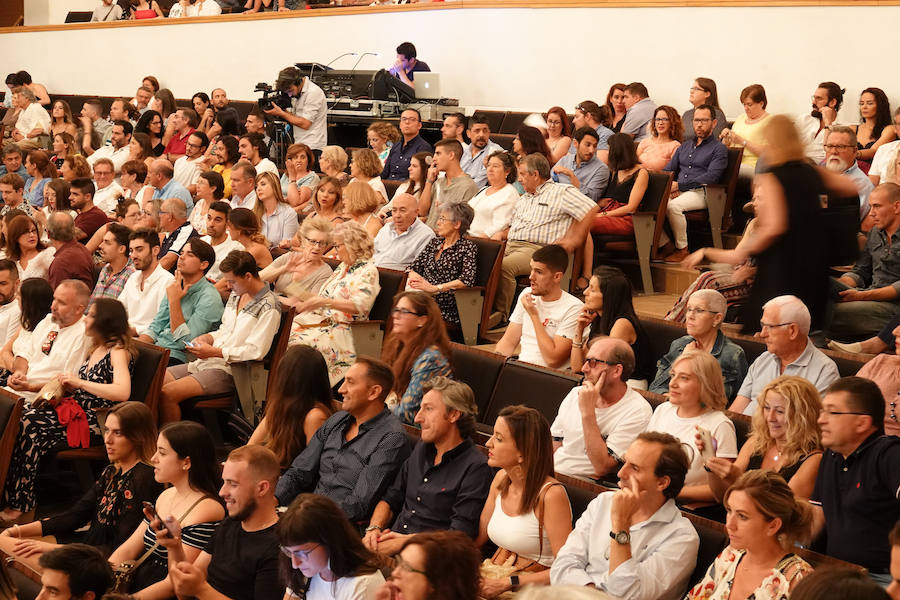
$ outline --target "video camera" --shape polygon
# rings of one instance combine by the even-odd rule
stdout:
[[[287,111],[291,108],[291,97],[283,91],[277,90],[271,85],[261,82],[256,84],[254,92],[262,92],[263,96],[258,99],[258,104],[261,110],[270,110],[273,106],[277,106]]]

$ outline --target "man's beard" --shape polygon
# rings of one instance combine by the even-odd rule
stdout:
[[[826,159],[825,166],[826,169],[832,172],[838,173],[842,173],[848,169],[850,165],[842,159],[838,157],[834,157],[832,158]]]
[[[823,116],[821,112],[817,108],[813,108],[810,113],[811,116],[816,119],[820,121],[822,120]]]
[[[251,498],[247,503],[237,514],[231,515],[233,519],[242,522],[248,519],[257,508],[257,503],[255,498]]]

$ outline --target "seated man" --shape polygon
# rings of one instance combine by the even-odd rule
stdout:
[[[110,223],[100,245],[100,255],[106,262],[101,271],[90,299],[89,306],[99,297],[108,297],[118,299],[128,279],[136,271],[129,257],[129,238],[132,231],[120,223]]]
[[[691,573],[695,567],[699,538],[691,522],[681,514],[674,500],[683,486],[689,465],[689,460],[679,441],[671,435],[657,432],[643,432],[628,448],[619,474],[620,490],[603,493],[593,500],[579,519],[565,544],[559,551],[551,568],[551,584],[556,585],[569,584],[593,586],[621,600],[675,600],[683,597]]]
[[[166,234],[159,249],[158,258],[163,268],[171,272],[174,268],[180,254],[188,241],[199,235],[187,219],[187,211],[182,201],[178,198],[171,198],[163,201],[159,215],[159,222],[160,230]]]
[[[403,42],[396,48],[397,56],[394,64],[389,71],[389,72],[410,87],[415,87],[414,75],[415,71],[430,72],[430,68],[425,62],[417,60],[417,54],[415,46],[410,42]]]
[[[232,169],[230,182],[231,184],[232,196],[230,202],[231,208],[246,208],[252,211],[256,204],[257,198],[255,189],[257,173],[255,168],[248,161],[240,160]]]
[[[520,176],[525,192],[516,202],[507,238],[507,242],[490,325],[495,326],[503,323],[509,313],[515,289],[515,277],[530,273],[532,254],[539,248],[548,244],[557,244],[570,254],[583,245],[594,216],[598,210],[598,205],[569,184],[558,184],[550,181],[550,165],[543,155],[535,153],[525,157],[520,166]]]
[[[168,120],[166,134],[170,136],[169,140],[164,149],[163,157],[173,164],[186,154],[186,145],[191,134],[194,133],[199,122],[199,118],[196,112],[191,108],[187,108],[181,107],[170,116]]]
[[[185,146],[185,154],[174,162],[173,178],[182,185],[192,194],[196,194],[196,184],[202,172],[206,170],[206,166],[204,162],[205,153],[210,143],[205,133],[198,131],[193,131],[188,137]]]
[[[93,170],[95,187],[95,191],[92,197],[92,201],[97,208],[105,213],[108,218],[114,218],[119,198],[123,196],[123,189],[115,180],[115,168],[113,162],[108,158],[99,158],[95,163]],[[91,156],[95,156],[101,151],[99,151]]]
[[[484,456],[471,440],[478,412],[473,392],[468,385],[439,376],[428,382],[415,422],[420,425],[422,437],[384,497],[376,506],[366,529],[364,544],[371,550],[387,556],[395,555],[409,535],[432,530],[458,530],[473,538],[477,536],[480,516],[493,476]]]
[[[244,246],[240,243],[231,239],[227,229],[228,216],[232,207],[226,202],[222,201],[216,201],[211,204],[207,212],[207,235],[200,238],[211,245],[215,253],[216,258],[214,263],[207,274],[208,278],[218,282],[222,277],[220,266],[225,257],[233,250],[245,250]]]
[[[811,112],[800,116],[795,123],[802,142],[805,146],[804,155],[818,165],[825,160],[824,142],[830,126],[834,123],[843,102],[844,91],[838,84],[829,81],[820,83],[812,95],[812,105]]]
[[[119,175],[123,164],[129,160],[130,152],[129,146],[133,132],[133,127],[132,123],[124,119],[114,121],[110,130],[110,143],[103,146],[96,151],[86,159],[93,169],[100,159],[107,159],[111,161],[115,175]],[[96,169],[94,173],[96,177]]]
[[[8,143],[3,147],[2,154],[2,164],[0,164],[0,177],[9,173],[14,173],[19,175],[23,180],[27,180],[29,176],[24,165],[24,159],[22,150],[16,143]]]
[[[14,261],[5,258],[0,260],[0,346],[5,345],[8,340],[19,331],[20,326],[21,308],[18,298],[20,280],[17,266]]]
[[[463,134],[466,127],[466,118],[464,114],[459,112],[451,113],[445,115],[441,128],[442,140],[455,140],[460,143],[464,151],[468,148]]]
[[[219,294],[212,283],[204,276],[215,259],[215,253],[209,245],[198,238],[191,238],[178,258],[176,276],[166,288],[166,295],[146,332],[138,337],[142,341],[152,343],[170,350],[170,366],[186,363],[185,343],[215,329],[221,320],[224,308]]]
[[[77,213],[73,224],[80,230],[78,241],[87,242],[99,228],[106,224],[109,220],[105,212],[93,204],[93,199],[96,189],[94,182],[88,178],[76,178],[70,184],[70,205]]]
[[[223,485],[219,493],[225,504],[228,516],[220,523],[205,549],[192,563],[185,561],[180,540],[174,540],[159,520],[154,520],[153,525],[161,544],[168,549],[169,576],[177,596],[217,600],[277,600],[284,596],[284,586],[280,583],[279,572],[280,551],[276,531],[278,521],[277,502],[274,492],[280,469],[277,457],[270,449],[257,445],[247,445],[231,451],[224,464],[222,473]]]
[[[81,125],[82,134],[81,145],[82,153],[86,156],[90,156],[97,150],[105,145],[105,140],[109,139],[112,123],[103,117],[103,104],[98,98],[90,98],[84,102],[79,118]]]
[[[91,254],[83,245],[75,240],[75,224],[71,216],[65,211],[56,211],[49,216],[47,231],[50,242],[56,249],[53,259],[48,269],[48,281],[54,289],[65,280],[74,279],[82,282],[88,289],[88,298],[90,294],[90,287],[93,283],[93,260]]]
[[[890,174],[896,168],[891,164],[896,158],[896,153],[898,148],[900,148],[900,137],[896,140],[882,144],[877,150],[873,158],[868,174],[870,181],[876,186],[883,182],[887,182]],[[900,106],[893,111],[893,118],[892,122],[895,134],[900,131]]]
[[[580,192],[596,202],[603,196],[609,180],[610,172],[606,164],[597,157],[597,150],[599,138],[595,130],[589,127],[581,127],[576,130],[573,135],[576,151],[565,156],[553,167],[553,180],[559,183],[566,183],[578,188]]]
[[[695,134],[695,140],[680,145],[664,169],[675,173],[667,207],[667,216],[675,238],[674,246],[667,240],[661,240],[660,252],[667,262],[673,263],[680,262],[688,256],[687,223],[684,211],[703,209],[707,207],[705,184],[719,183],[727,166],[728,160],[728,150],[725,145],[711,134],[716,125],[715,108],[704,103],[694,109],[693,125]]]
[[[460,168],[460,159],[463,153],[463,146],[456,140],[441,140],[436,142],[433,161],[428,171],[424,185],[418,203],[418,213],[428,226],[432,228],[436,225],[441,208],[447,204],[468,202],[478,191],[477,184]],[[439,173],[444,173],[445,177],[439,178]]]
[[[635,142],[639,142],[650,135],[648,125],[654,116],[657,106],[649,97],[649,93],[645,85],[639,82],[633,82],[625,87],[623,100],[627,110],[625,120],[620,131],[633,136]]]
[[[131,261],[135,271],[127,280],[118,298],[125,308],[135,336],[145,334],[160,308],[161,303],[166,295],[166,288],[174,279],[173,275],[159,265],[157,258],[159,243],[159,237],[156,232],[148,229],[143,229],[130,233],[128,240]]]
[[[31,336],[13,345],[14,360],[12,372],[7,381],[8,387],[17,392],[28,400],[32,400],[44,385],[60,373],[75,373],[81,365],[87,341],[83,317],[90,297],[90,290],[83,282],[75,280],[65,280],[56,287],[51,312],[37,324]]]
[[[770,381],[782,375],[793,375],[805,378],[822,394],[830,384],[839,378],[838,369],[833,360],[816,348],[808,337],[811,318],[808,308],[797,297],[788,295],[774,298],[764,305],[759,337],[766,345],[767,350],[752,363],[733,404],[729,407],[731,411],[751,415],[755,414],[757,396]]]
[[[824,146],[826,156],[824,166],[832,172],[843,174],[851,178],[856,185],[859,197],[861,226],[863,231],[868,231],[873,224],[866,218],[870,213],[869,196],[874,186],[867,176],[859,167],[856,160],[857,150],[857,139],[856,132],[847,126],[833,125],[826,136]]]
[[[433,152],[433,147],[419,135],[422,126],[420,113],[416,109],[408,108],[401,113],[399,128],[402,138],[399,142],[394,144],[384,162],[384,168],[381,175],[382,180],[406,181],[409,177],[409,165],[412,158],[417,152]]]
[[[266,122],[265,115],[258,107],[253,107],[246,117],[244,125],[247,134],[257,133],[263,136],[263,144],[269,149],[271,144],[271,139],[266,132]]]
[[[239,151],[242,159],[248,162],[255,168],[257,176],[263,173],[268,172],[274,173],[277,177],[280,177],[277,166],[268,158],[268,149],[263,140],[263,135],[249,133],[242,136],[239,141]]]
[[[194,338],[185,350],[199,359],[186,364],[168,368],[162,390],[159,411],[162,424],[181,419],[180,403],[185,399],[206,394],[230,393],[235,387],[230,364],[238,362],[262,360],[268,352],[279,327],[281,318],[280,303],[267,284],[259,278],[259,269],[253,256],[248,252],[234,250],[224,259],[220,267],[231,293],[225,308],[219,328]]]
[[[406,270],[435,235],[434,231],[418,218],[417,199],[410,194],[401,194],[392,200],[392,220],[379,230],[374,240],[374,249],[373,262],[379,267],[397,270]]]
[[[589,100],[585,100],[578,104],[575,108],[573,116],[573,124],[575,130],[585,127],[593,128],[597,133],[597,155],[600,160],[605,163],[608,161],[608,153],[609,147],[608,140],[615,132],[603,123],[604,117],[602,109],[596,102]],[[571,143],[568,153],[573,155],[576,151],[576,145]]]
[[[20,111],[11,136],[12,140],[25,149],[34,149],[48,146],[51,121],[49,113],[38,101],[34,93],[26,85],[12,89],[13,106],[17,107]]]
[[[376,504],[383,496],[410,453],[406,435],[402,425],[386,406],[385,401],[393,386],[394,378],[390,366],[380,361],[360,356],[347,372],[339,390],[343,398],[343,410],[333,415],[322,425],[308,444],[278,481],[276,492],[280,505],[287,506],[299,493],[312,492],[326,496],[338,504],[351,522],[363,521],[371,515]]]
[[[113,573],[109,563],[100,551],[95,547],[79,543],[74,543],[61,546],[42,554],[38,560],[42,571],[40,575],[41,591],[37,598],[59,600],[100,600],[110,588],[114,581]]]
[[[483,114],[475,114],[469,117],[467,133],[471,144],[464,150],[460,165],[462,170],[473,179],[479,189],[487,185],[486,161],[494,152],[503,151],[503,147],[491,141],[490,136],[491,132],[487,117]]]
[[[24,196],[25,180],[16,173],[9,173],[0,177],[0,200],[2,200],[2,206],[0,206],[0,218],[6,215],[6,213],[12,210],[18,210],[24,212],[27,216],[32,216],[34,211],[30,204],[24,200]]]
[[[893,249],[900,247],[900,186],[893,183],[883,183],[873,190],[869,197],[871,228],[868,233],[865,247],[851,270],[837,279],[832,279],[832,292],[836,301],[833,307],[832,319],[826,330],[827,337],[839,339],[869,337],[876,333],[900,312],[900,256]]]
[[[627,386],[626,382],[634,370],[635,360],[631,346],[617,338],[596,337],[590,340],[582,369],[586,378],[581,386],[573,388],[563,400],[551,427],[554,451],[554,471],[568,475],[600,479],[616,473],[622,465],[625,452],[640,433],[645,431],[653,412],[648,402],[637,392]]]
[[[156,190],[153,195],[153,199],[161,199],[163,200],[175,198],[182,200],[188,213],[193,207],[193,199],[191,195],[185,187],[173,179],[174,175],[174,170],[172,164],[165,159],[156,159],[151,163],[146,180],[147,184],[153,186]]]
[[[671,364],[683,353],[686,348],[701,349],[713,355],[720,364],[724,381],[726,397],[730,401],[734,399],[747,374],[748,365],[744,350],[721,332],[721,325],[727,311],[727,302],[724,296],[716,290],[702,289],[693,293],[688,300],[686,311],[686,323],[687,335],[672,341],[668,352],[657,363],[657,373],[648,390],[658,394],[667,394],[669,385]]]
[[[520,360],[543,366],[563,369],[568,368],[572,344],[579,315],[584,303],[561,289],[560,283],[568,263],[568,255],[560,245],[550,244],[536,250],[531,257],[530,286],[521,292],[504,335],[496,346],[496,351],[506,356],[512,356],[521,342]]]
[[[815,487],[810,499],[814,512],[814,536],[824,530],[827,538],[826,554],[865,567],[873,579],[884,587],[890,582],[891,549],[887,533],[900,518],[900,437],[884,435],[885,399],[875,382],[857,377],[845,377],[834,382],[825,392],[818,422],[822,431],[821,442],[826,449],[820,465]]]

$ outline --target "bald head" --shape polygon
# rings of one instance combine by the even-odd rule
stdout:
[[[392,215],[394,226],[397,232],[402,233],[411,227],[418,216],[417,200],[412,194],[404,193],[393,199]]]
[[[49,216],[48,223],[48,236],[52,241],[65,243],[75,240],[75,234],[74,221],[71,215],[66,211],[56,211]]]
[[[592,367],[587,360],[583,366],[586,379],[593,383],[597,383],[602,373],[606,372],[606,385],[623,385],[631,376],[634,370],[635,358],[632,348],[623,340],[611,337],[597,337],[589,342],[586,357],[603,361]]]

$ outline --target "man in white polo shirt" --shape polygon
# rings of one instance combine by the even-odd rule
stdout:
[[[129,237],[130,255],[135,271],[127,280],[118,298],[124,306],[129,317],[129,322],[134,331],[135,336],[145,334],[158,311],[161,301],[166,295],[166,288],[175,277],[160,265],[157,256],[160,244],[159,236],[155,231],[148,229],[133,231]]]

